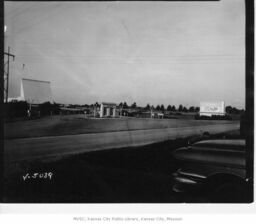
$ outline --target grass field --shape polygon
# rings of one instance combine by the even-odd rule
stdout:
[[[74,115],[70,116],[56,116],[41,118],[42,119],[20,121],[7,123],[5,125],[5,139],[22,138],[36,137],[49,136],[56,136],[76,134],[97,133],[107,132],[139,130],[158,129],[173,128],[195,126],[232,123],[234,121],[223,121],[199,120],[189,119],[185,116],[180,116],[179,119],[167,119],[133,118],[97,119],[87,119],[82,115]]]

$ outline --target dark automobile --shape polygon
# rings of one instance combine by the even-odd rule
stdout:
[[[248,202],[249,186],[251,183],[251,179],[246,177],[245,139],[221,139],[219,140],[206,140],[200,141],[186,147],[180,148],[174,152],[174,156],[181,164],[181,168],[176,171],[173,175],[173,182],[174,180],[173,190],[180,193],[192,195],[194,196],[199,195],[204,198],[205,202]]]

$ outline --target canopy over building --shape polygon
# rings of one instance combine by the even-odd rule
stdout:
[[[31,104],[39,104],[47,102],[53,103],[53,99],[51,89],[51,85],[49,81],[44,81],[28,79],[23,78],[21,82],[21,99],[26,101]]]

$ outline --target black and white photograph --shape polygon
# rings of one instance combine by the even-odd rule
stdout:
[[[247,65],[250,60],[246,8],[246,0],[222,0],[218,1],[65,1],[4,1],[4,60],[3,117],[4,128],[3,137],[3,178],[2,203],[249,203],[253,202],[253,84],[247,72]]]

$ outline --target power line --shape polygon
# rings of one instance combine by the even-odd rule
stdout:
[[[8,52],[4,52],[4,55],[7,55],[7,68],[5,80],[6,86],[4,90],[5,94],[5,99],[7,103],[8,101],[8,96],[9,80],[9,67],[10,57],[12,57],[14,61],[15,55],[11,54],[10,51],[10,47],[8,47]]]

